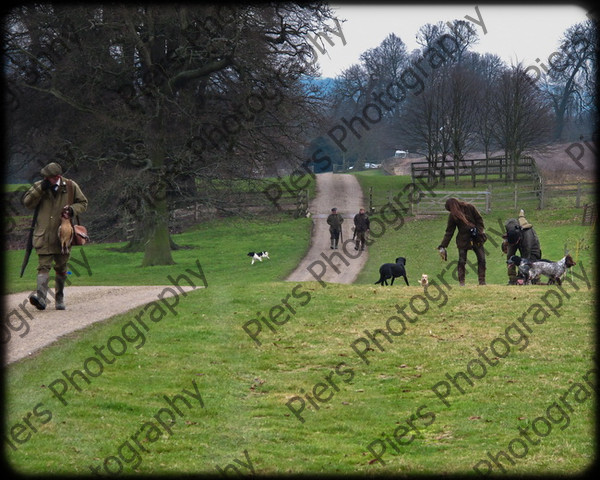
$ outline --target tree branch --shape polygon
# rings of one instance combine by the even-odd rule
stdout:
[[[175,90],[184,86],[190,81],[210,75],[212,73],[222,70],[233,63],[231,56],[228,55],[221,59],[204,66],[195,69],[187,70],[180,72],[169,81],[169,87],[171,90]]]

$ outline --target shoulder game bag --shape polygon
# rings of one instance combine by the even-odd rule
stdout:
[[[75,223],[73,217],[71,220],[73,225],[74,231],[73,245],[84,245],[90,240],[87,231],[86,227],[79,224],[79,219],[77,214],[76,218],[77,222]],[[74,190],[73,185],[71,180],[66,180],[67,188],[68,201],[68,205],[71,206],[74,200]]]

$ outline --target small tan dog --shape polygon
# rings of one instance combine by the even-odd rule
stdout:
[[[61,213],[61,224],[58,229],[58,234],[60,242],[61,248],[61,254],[69,254],[72,243],[74,235],[74,229],[71,220],[70,211],[68,206],[65,206]]]
[[[428,279],[428,275],[423,273],[420,282],[420,283],[423,287],[426,290],[429,284]]]

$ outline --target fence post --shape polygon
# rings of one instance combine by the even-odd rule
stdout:
[[[484,182],[486,182],[487,184],[488,178],[489,160],[489,159],[486,151],[485,165]]]
[[[576,203],[576,208],[578,208],[580,207],[581,189],[581,185],[579,181],[577,184]]]
[[[514,185],[514,207],[515,211],[517,209],[518,201],[518,187],[516,182]]]
[[[374,212],[373,201],[373,186],[369,187],[369,212],[372,213]]]
[[[546,195],[545,186],[545,182],[543,178],[542,178],[540,182],[540,200],[539,209],[542,210],[545,208],[545,193]]]

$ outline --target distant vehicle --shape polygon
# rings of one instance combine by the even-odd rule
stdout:
[[[408,154],[408,151],[400,150],[396,150],[394,156],[394,157],[399,158],[406,158]]]
[[[363,167],[367,169],[372,168],[376,169],[381,167],[381,164],[371,163],[365,163]]]

